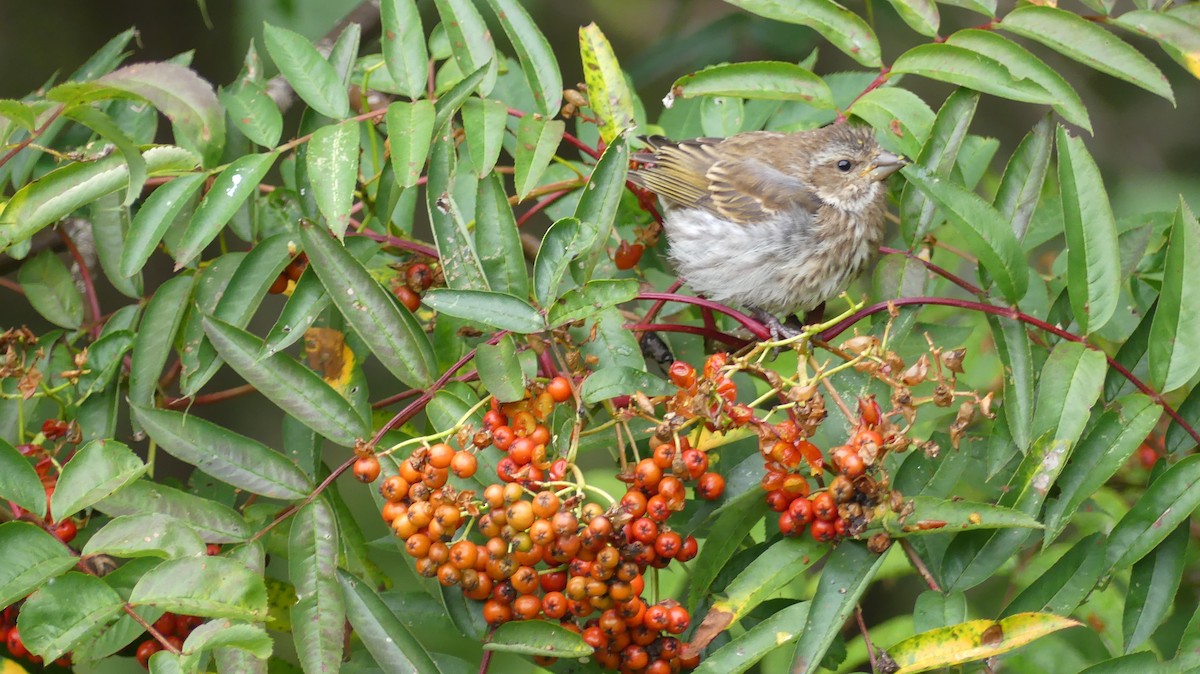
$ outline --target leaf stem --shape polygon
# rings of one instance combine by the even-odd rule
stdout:
[[[942,592],[942,590],[921,558],[906,539],[900,539],[900,545],[917,571],[925,581],[930,590],[937,592]]]
[[[94,340],[99,336],[101,330],[100,319],[103,314],[100,307],[94,283],[88,265],[70,236],[62,226],[61,226],[56,229],[58,234],[77,264],[88,303],[89,317],[93,325],[91,329],[91,335]]]

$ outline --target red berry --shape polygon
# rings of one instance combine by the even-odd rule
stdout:
[[[709,472],[700,476],[696,485],[696,492],[699,497],[706,500],[715,500],[722,496],[725,486],[725,480],[719,473]]]
[[[151,656],[162,649],[162,645],[154,639],[146,639],[137,647],[136,654],[136,659],[144,668],[148,668],[148,662]]]
[[[837,506],[833,497],[829,492],[820,492],[812,497],[812,501],[813,513],[816,519],[831,522],[837,517]]]
[[[639,243],[632,243],[622,240],[619,245],[614,255],[614,262],[616,267],[621,270],[627,270],[632,268],[638,264],[644,252],[644,245]]]
[[[356,478],[361,482],[366,483],[370,483],[374,481],[378,478],[381,471],[381,466],[378,458],[372,455],[358,458],[353,466],[353,472]]]
[[[64,543],[69,543],[74,539],[77,533],[77,527],[75,523],[72,519],[68,518],[55,525],[54,534],[58,539]]]
[[[572,395],[571,384],[565,377],[557,376],[551,380],[546,389],[555,403],[561,403],[570,399]]]
[[[670,366],[668,372],[670,378],[673,384],[679,388],[684,389],[690,389],[695,385],[696,377],[695,368],[689,363],[682,361],[675,361]]]
[[[285,292],[288,286],[289,280],[286,274],[280,273],[273,281],[268,290],[268,294],[281,294]]]
[[[422,292],[428,289],[432,285],[433,279],[432,271],[428,265],[423,263],[418,262],[409,266],[406,272],[406,281],[409,287],[416,292]]]
[[[793,500],[787,509],[789,513],[800,525],[805,525],[811,522],[814,517],[812,502],[808,498],[801,497]]]
[[[837,536],[835,524],[831,521],[820,519],[811,522],[810,529],[812,537],[819,542],[828,542],[834,540]]]

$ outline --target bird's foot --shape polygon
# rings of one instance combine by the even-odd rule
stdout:
[[[777,317],[770,313],[756,308],[751,308],[750,310],[753,317],[767,327],[770,332],[772,337],[772,341],[780,341],[794,337],[802,334],[802,327],[794,316],[788,318],[787,322],[781,322]]]

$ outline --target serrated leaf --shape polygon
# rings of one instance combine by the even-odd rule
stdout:
[[[585,80],[588,90],[589,105],[596,114],[600,136],[605,143],[609,143],[625,130],[635,125],[633,98],[610,43],[607,38],[594,22],[579,28],[580,51]]]
[[[1005,418],[1011,438],[1019,451],[1025,454],[1033,440],[1032,427],[1036,378],[1030,340],[1024,324],[1017,321],[1004,320],[989,315],[988,320],[997,347],[997,351],[1005,368],[1004,389]]]
[[[437,99],[435,106],[434,135],[441,134],[445,129],[447,124],[460,107],[472,94],[490,71],[491,67],[490,62],[467,75]]]
[[[749,99],[783,100],[802,101],[815,108],[822,109],[834,109],[833,93],[826,82],[805,68],[791,63],[775,61],[751,61],[711,66],[677,79],[672,87],[672,95],[684,98],[700,96],[731,96]]]
[[[267,595],[262,576],[246,567],[242,562],[221,556],[206,556],[177,559],[165,561],[144,575],[131,592],[129,603],[134,606],[147,605],[182,614],[246,620],[264,620],[267,612]]]
[[[198,192],[208,176],[202,173],[179,176],[159,187],[141,204],[131,223],[129,234],[126,239],[119,270],[122,275],[131,276],[142,269],[170,226]]]
[[[45,516],[47,503],[45,489],[31,462],[3,438],[0,438],[0,500],[10,501],[41,518]]]
[[[958,46],[947,43],[922,44],[912,48],[896,59],[891,72],[913,74],[970,88],[985,93],[1023,102],[1049,104],[1055,102],[1053,95],[1035,81],[1013,72],[1003,63],[989,56]]]
[[[338,568],[337,578],[345,597],[348,619],[379,667],[387,674],[410,674],[415,672],[437,674],[443,671],[426,650],[386,606],[375,591],[361,580]]]
[[[1180,523],[1185,522],[1200,503],[1200,489],[1195,487],[1200,480],[1200,455],[1191,455],[1166,469],[1146,490],[1133,506],[1121,519],[1110,533],[1107,559],[1112,569],[1119,570],[1131,565],[1144,557],[1162,542]]]
[[[810,609],[791,664],[791,671],[797,674],[810,674],[817,671],[828,649],[880,568],[887,555],[877,555],[868,550],[865,544],[854,541],[843,541],[830,554],[822,572],[816,592],[810,604]]]
[[[434,104],[426,100],[410,102],[395,101],[389,105],[385,116],[393,170],[401,187],[408,188],[416,185],[425,165],[434,131]]]
[[[596,231],[596,237],[587,249],[579,254],[570,264],[571,274],[578,284],[591,279],[596,266],[604,254],[604,244],[613,228],[615,220],[626,186],[626,180],[629,164],[629,150],[626,136],[622,135],[613,139],[593,168],[587,184],[583,187],[573,216],[582,223],[586,231]]]
[[[224,543],[241,542],[251,533],[244,519],[233,509],[211,500],[186,493],[164,485],[159,485],[147,480],[137,480],[95,505],[96,509],[112,517],[130,515],[158,513],[186,521],[199,533],[206,543]]]
[[[1071,613],[1084,602],[1106,571],[1105,553],[1106,541],[1103,535],[1097,533],[1084,537],[1024,589],[1001,611],[1000,616],[1005,617],[1023,612],[1047,612],[1066,615]]]
[[[211,85],[189,68],[172,63],[137,63],[121,68],[98,78],[97,83],[137,95],[147,100],[170,121],[178,144],[199,154],[205,166],[212,166],[219,161],[224,146],[225,134],[224,112]]]
[[[1200,314],[1190,309],[1200,304],[1200,224],[1181,197],[1170,233],[1170,242],[1167,249],[1162,286],[1149,337],[1149,368],[1152,384],[1160,391],[1169,392],[1188,382],[1200,368]]]
[[[1012,224],[1012,228],[1018,239],[1024,239],[1029,223],[1038,205],[1050,162],[1055,126],[1048,114],[1040,120],[1018,145],[1006,165],[993,205]]]
[[[778,592],[814,564],[824,558],[829,549],[827,544],[817,542],[810,535],[796,538],[781,538],[773,543],[752,560],[725,588],[723,598],[713,602],[709,615],[718,612],[727,614],[732,622],[738,621],[763,601]]]
[[[517,55],[523,73],[532,93],[534,103],[543,116],[550,117],[558,114],[562,99],[563,83],[557,59],[548,41],[526,9],[516,0],[487,0]]]
[[[1133,565],[1123,610],[1122,633],[1124,637],[1124,652],[1129,653],[1141,646],[1161,625],[1173,607],[1185,567],[1185,560],[1190,536],[1188,522],[1182,522],[1154,550]]]
[[[497,173],[480,180],[476,200],[474,242],[481,266],[490,288],[495,291],[521,298],[529,297],[529,281],[518,226],[504,190],[503,178]]]
[[[394,81],[398,84],[400,93],[412,99],[418,98],[424,90],[428,74],[428,61],[425,42],[425,35],[418,9],[414,0],[384,0],[379,7],[383,26],[382,43],[383,58]]]
[[[324,126],[315,132],[311,140],[305,157],[309,180],[319,209],[332,233],[341,240],[348,225],[358,176],[359,156],[359,128],[357,124],[348,122]]]
[[[534,263],[534,296],[539,305],[547,307],[560,295],[559,290],[570,264],[571,260],[592,248],[600,237],[600,229],[593,223],[580,221],[572,217],[556,221],[544,235]]]
[[[928,139],[924,144],[917,159],[918,164],[944,180],[950,177],[978,104],[979,94],[969,89],[957,89],[944,102],[935,119]],[[936,205],[911,183],[907,183],[900,199],[900,215],[903,235],[907,241],[914,241],[924,236],[933,224]]]
[[[931,0],[889,0],[889,3],[905,23],[916,32],[931,37],[936,37],[940,20],[940,16],[936,4]]]
[[[129,172],[129,182],[124,200],[120,203],[128,207],[140,196],[147,177],[147,167],[144,159],[134,142],[111,117],[97,109],[89,106],[81,106],[66,109],[64,116],[88,127],[105,141],[112,143],[125,161]]]
[[[306,425],[337,444],[349,446],[369,433],[369,427],[352,405],[317,374],[284,353],[259,358],[263,343],[249,333],[212,317],[205,316],[201,318],[206,333],[221,357],[249,383],[270,400]],[[308,493],[306,485],[300,488],[302,494]]]
[[[1025,48],[993,31],[974,29],[966,29],[955,32],[947,38],[946,42],[993,59],[1003,65],[1015,78],[1025,78],[1035,83],[1052,96],[1051,106],[1068,121],[1083,128],[1091,133],[1092,129],[1088,113],[1078,94],[1066,79]]]
[[[202,657],[213,651],[224,649],[235,649],[257,659],[263,663],[262,671],[266,671],[266,660],[272,653],[273,641],[262,626],[243,623],[235,623],[227,619],[219,619],[206,622],[192,630],[183,644],[183,655],[180,661],[181,668],[185,671],[197,671]],[[249,667],[241,670],[251,674]]]
[[[30,305],[45,319],[58,326],[70,329],[76,329],[82,324],[84,313],[82,294],[75,284],[74,277],[54,251],[46,249],[22,264],[18,272],[18,280]]]
[[[479,12],[470,0],[435,0],[435,4],[450,43],[452,55],[461,72],[468,73],[486,67],[486,74],[478,86],[480,94],[485,96],[490,93],[496,82],[499,62],[488,28]]]
[[[513,402],[524,399],[526,392],[525,378],[517,355],[515,341],[507,334],[495,345],[483,343],[478,346],[475,357],[475,364],[481,381],[486,389],[501,402]]]
[[[1069,295],[1076,320],[1084,334],[1094,332],[1104,326],[1115,313],[1119,299],[1121,278],[1116,224],[1099,169],[1080,138],[1070,136],[1064,128],[1058,127],[1057,140],[1060,191],[1067,242],[1067,279]]]
[[[547,657],[562,657],[581,658],[592,654],[593,650],[580,635],[556,623],[543,620],[529,620],[506,623],[497,628],[483,646],[484,650],[506,652]]]
[[[912,513],[902,518],[890,510],[872,520],[869,529],[879,527],[894,538],[979,529],[1021,528],[1032,529],[1042,528],[1042,524],[1033,516],[1011,508],[991,504],[918,495],[912,498],[913,508]]]
[[[689,586],[687,606],[690,610],[695,611],[703,597],[710,592],[713,581],[737,551],[742,542],[749,533],[745,522],[757,520],[766,513],[766,506],[762,499],[739,499],[724,510],[716,519],[708,530],[708,535],[691,569],[694,581]]]
[[[1135,49],[1098,25],[1072,13],[1052,6],[1021,6],[1007,14],[995,27],[1010,32],[1038,42],[1066,56],[1100,71],[1134,84],[1174,103],[1175,99],[1169,82],[1152,62]]]
[[[67,518],[109,496],[146,472],[147,466],[124,444],[112,439],[91,441],[83,447],[64,465],[51,501],[51,512],[56,520]]]
[[[160,514],[144,514],[115,517],[89,538],[83,550],[82,555],[107,554],[125,558],[134,558],[148,556],[170,558],[205,555],[206,551],[204,540],[184,521]]]
[[[1026,294],[1028,281],[1027,262],[1019,244],[1009,225],[997,211],[975,194],[948,180],[931,175],[921,167],[909,165],[902,170],[906,178],[933,199],[953,226],[965,236],[971,249],[979,258],[980,263],[986,268],[1006,299],[1016,302]]]
[[[526,115],[520,119],[517,135],[517,144],[514,171],[515,190],[519,200],[524,200],[536,186],[555,155],[565,130],[565,123],[561,120],[549,120],[537,119],[531,115]]]
[[[471,162],[476,174],[481,180],[491,173],[499,156],[505,134],[508,115],[508,109],[503,101],[472,97],[464,101],[461,111],[464,132]]]
[[[345,119],[350,113],[348,94],[333,66],[316,50],[308,39],[290,30],[263,23],[263,37],[266,49],[275,64],[296,93],[307,105],[322,115],[337,120]]]
[[[1020,613],[997,621],[987,620],[975,620],[929,631],[904,640],[888,649],[888,653],[899,667],[895,674],[910,674],[991,657],[1010,651],[1056,631],[1080,625],[1077,621],[1051,614],[1033,613]]]
[[[136,405],[149,405],[153,399],[160,375],[170,354],[175,338],[183,319],[196,277],[189,274],[170,279],[157,289],[147,305],[132,346],[129,380],[129,403]]]
[[[878,135],[885,146],[898,148],[905,156],[917,157],[930,132],[935,116],[933,110],[919,97],[906,89],[895,87],[881,87],[870,91],[853,101],[847,112],[867,122],[874,128],[885,132]]]
[[[300,231],[311,265],[338,309],[388,371],[407,386],[424,387],[433,382],[436,365],[429,340],[411,313],[395,304],[365,268],[341,245],[310,223],[302,222]]]
[[[225,107],[231,119],[240,132],[253,142],[264,147],[273,148],[278,144],[282,131],[283,119],[278,107],[262,85],[254,80],[244,79],[218,91],[218,98]]]
[[[139,269],[127,276],[121,274],[120,269],[122,255],[131,225],[131,213],[129,207],[123,205],[117,194],[109,194],[91,203],[89,211],[92,235],[95,242],[97,256],[105,276],[115,289],[131,299],[141,299],[145,293],[142,275]]]
[[[1200,78],[1200,25],[1195,25],[1169,13],[1140,9],[1124,13],[1112,19],[1111,23],[1154,40],[1169,56],[1195,77]]]
[[[47,661],[53,661],[70,650],[90,634],[95,632],[120,615],[123,605],[123,599],[102,580],[92,575],[76,572],[71,572],[54,579],[32,594],[21,607],[17,625],[23,643],[28,650]]]
[[[172,455],[237,488],[268,497],[284,499],[300,499],[308,495],[312,485],[300,469],[283,455],[255,440],[228,430],[204,419],[168,410],[132,407],[133,416],[151,437]]]
[[[278,155],[272,151],[267,153],[244,155],[235,160],[215,178],[213,184],[199,204],[174,254],[177,271],[200,255],[203,250],[220,232],[250,195],[258,190],[259,183],[273,164]]]
[[[344,649],[346,605],[336,577],[339,548],[338,526],[332,510],[323,498],[318,498],[301,508],[291,526],[288,545],[289,576],[296,589],[297,602],[290,609],[294,641],[299,659],[305,672],[333,672],[339,669]]]
[[[820,34],[861,65],[878,68],[881,64],[880,48],[874,32],[864,20],[832,0],[814,0],[801,3],[780,2],[776,0],[725,0],[729,3],[769,19],[808,26]]]
[[[456,178],[453,142],[443,139],[435,144],[432,151],[426,193],[429,215],[446,285],[453,289],[488,290],[487,280],[473,246],[473,239],[453,194]]]
[[[570,290],[563,294],[549,309],[546,322],[551,329],[579,320],[594,316],[606,308],[630,301],[636,297],[641,286],[636,279],[597,279],[586,283],[581,287]]]
[[[605,367],[593,373],[585,379],[581,387],[581,397],[585,403],[591,404],[640,391],[648,396],[668,395],[674,391],[674,387],[666,381],[644,371],[622,366]]]
[[[739,674],[748,670],[770,652],[785,647],[798,637],[808,615],[810,602],[797,602],[777,612],[704,657],[699,666],[693,672],[697,674]]]
[[[423,303],[441,313],[461,318],[499,329],[507,330],[521,334],[529,334],[546,330],[546,323],[540,313],[526,301],[506,294],[489,291],[473,290],[430,289],[422,298]]]
[[[27,596],[30,592],[75,566],[78,559],[58,540],[36,525],[26,522],[13,521],[0,524],[0,546],[4,562],[0,567],[0,602],[6,606]]]

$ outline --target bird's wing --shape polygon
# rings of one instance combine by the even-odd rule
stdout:
[[[719,144],[732,142],[738,144],[768,141],[783,134],[758,132],[739,135],[733,139],[701,138],[672,143],[660,137],[645,138],[654,150],[653,154],[634,155],[635,159],[648,164],[631,172],[630,179],[636,184],[654,192],[673,205],[688,208],[701,208],[730,221],[745,224],[768,219],[780,212],[802,209],[813,213],[820,204],[811,189],[800,180],[752,154],[739,153],[732,155],[718,151]]]

